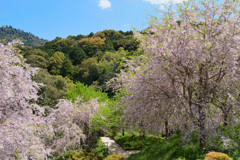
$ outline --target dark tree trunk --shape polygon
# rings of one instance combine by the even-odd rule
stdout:
[[[170,138],[169,137],[169,131],[168,124],[168,120],[165,120],[165,129],[166,139]]]
[[[204,149],[205,148],[206,140],[206,132],[205,127],[206,115],[205,110],[203,106],[199,106],[199,119],[198,123],[200,138],[199,136],[199,141],[200,147]]]
[[[228,114],[226,113],[224,113],[224,126],[228,126]]]

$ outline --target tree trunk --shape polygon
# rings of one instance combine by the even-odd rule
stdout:
[[[200,147],[204,149],[205,148],[206,140],[206,132],[205,127],[206,115],[205,110],[203,106],[199,106],[199,118],[198,123],[200,138],[199,136],[199,141]]]
[[[226,113],[224,113],[224,126],[228,126],[228,114]]]
[[[170,138],[169,137],[169,133],[168,124],[168,120],[165,120],[165,129],[166,139]]]

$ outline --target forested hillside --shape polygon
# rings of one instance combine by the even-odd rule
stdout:
[[[26,46],[30,46],[34,47],[36,46],[43,45],[46,41],[46,40],[38,38],[38,37],[30,33],[25,32],[19,29],[16,29],[11,26],[2,26],[0,29],[0,42],[4,44],[10,42],[15,39],[20,39]]]
[[[114,95],[111,89],[108,88],[106,84],[110,79],[116,76],[116,74],[120,72],[120,64],[125,61],[123,59],[131,55],[138,54],[137,50],[139,42],[133,37],[133,32],[131,31],[126,32],[111,30],[106,30],[86,35],[69,36],[66,38],[56,37],[53,41],[48,41],[43,45],[35,47],[19,46],[21,53],[29,64],[33,67],[42,68],[34,78],[35,81],[45,84],[47,86],[41,87],[39,94],[44,98],[39,101],[39,104],[53,106],[57,103],[57,99],[62,98],[68,90],[67,83],[74,85],[74,83],[79,82],[92,86],[101,91],[108,93],[109,97]]]

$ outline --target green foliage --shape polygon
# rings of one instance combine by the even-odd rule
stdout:
[[[26,63],[30,64],[32,67],[42,68],[43,69],[47,69],[48,65],[48,61],[43,57],[38,55],[29,55],[26,59]]]
[[[231,154],[228,154],[235,159],[239,160],[240,158],[240,148],[233,150]]]
[[[125,50],[132,51],[137,49],[139,44],[133,37],[133,32],[131,31],[124,32],[120,31],[109,30],[105,30],[103,31],[97,32],[93,37],[107,38],[106,39],[106,44],[103,48],[102,51],[112,51],[117,50],[121,47],[125,48],[123,49]]]
[[[104,160],[126,160],[125,157],[119,154],[115,154],[115,153],[105,158]]]
[[[102,50],[103,52],[110,51],[115,51],[114,47],[110,39],[106,39],[106,43],[103,47]]]
[[[105,40],[107,39],[98,37],[94,36],[96,37],[84,38],[79,41],[78,40],[78,45],[82,47],[89,46],[91,46],[95,49],[101,49],[105,44]]]
[[[16,29],[11,26],[4,26],[0,27],[0,42],[4,44],[8,44],[6,43],[11,42],[15,39],[20,39],[23,43],[24,41],[24,45],[33,47],[43,45],[46,41],[46,40],[38,38],[38,37],[33,35],[33,34],[22,31],[23,30]]]
[[[122,96],[125,94],[124,91],[123,92],[116,94],[113,98],[109,99],[105,105],[101,106],[100,107],[98,111],[92,119],[91,128],[92,130],[97,131],[102,131],[108,136],[114,137],[117,133],[123,131],[124,129],[124,120],[122,116],[123,114],[123,109],[122,105],[118,105],[118,103]]]
[[[74,87],[76,86],[73,81],[74,80],[69,79],[68,77],[64,77],[65,81],[66,80],[68,88],[68,90],[70,90]]]
[[[87,59],[87,55],[86,54],[82,48],[77,46],[73,46],[75,47],[70,47],[72,48],[68,49],[68,52],[64,51],[63,52],[69,55],[69,57],[72,61],[73,65],[80,65],[84,59]]]
[[[93,118],[92,117],[91,129],[95,131],[102,131],[105,133],[110,133],[113,135],[114,135],[121,130],[123,125],[121,119],[120,121],[120,117],[123,113],[122,114],[122,110],[116,109],[115,106],[118,102],[118,100],[114,99],[110,100],[108,100],[106,104],[100,107],[100,108]]]
[[[75,82],[78,81],[88,85],[92,85],[96,88],[108,93],[109,96],[114,96],[115,94],[106,84],[110,79],[116,76],[116,73],[120,73],[119,66],[122,58],[130,54],[126,49],[133,50],[126,46],[131,43],[132,44],[136,42],[133,38],[133,31],[127,32],[109,30],[106,30],[95,33],[97,34],[90,33],[89,35],[69,36],[65,39],[57,36],[53,41],[47,41],[44,45],[33,48],[24,46],[25,47],[18,46],[27,63],[31,64],[31,66],[37,67],[45,69],[47,68],[50,74],[55,75],[62,75],[63,77],[67,77]]]
[[[236,124],[238,125],[232,126],[221,126],[220,129],[224,134],[225,135],[231,139],[235,142],[239,144],[240,145],[240,139],[239,135],[240,131],[240,123]],[[240,146],[238,147],[240,148]]]
[[[64,77],[68,77],[69,79],[73,79],[74,72],[74,68],[71,62],[68,58],[65,58],[62,64],[62,66],[60,70],[60,75],[62,75]]]
[[[232,158],[231,158],[226,154],[218,152],[211,152],[207,154],[204,160],[232,160]]]
[[[221,132],[221,136],[216,137],[209,139],[213,141],[213,140],[218,141],[218,145],[216,146],[211,147],[209,150],[213,150],[215,151],[227,153],[232,157],[236,159],[239,159],[240,157],[240,139],[239,135],[240,131],[240,123],[234,126],[220,126],[219,128],[219,132]]]
[[[62,49],[67,46],[70,46],[72,43],[73,42],[69,39],[63,39],[60,37],[56,37],[54,40],[46,42],[44,45],[44,48],[47,49],[52,49],[56,52],[62,52]]]
[[[100,70],[100,72],[99,77],[97,81],[97,85],[100,86],[103,91],[108,91],[109,96],[110,95],[112,94],[112,90],[109,90],[109,88],[106,83],[111,79],[114,77],[116,77],[116,75],[119,71],[119,66],[122,59],[124,57],[129,53],[123,49],[125,48],[119,48],[119,50],[114,52],[106,52],[102,55],[98,55],[100,56],[98,65]]]
[[[102,56],[101,57],[100,62],[99,60],[99,64],[101,67],[106,66],[112,66],[114,67],[118,62],[120,60],[125,56],[126,56],[128,52],[123,49],[125,48],[119,48],[119,50],[115,52],[104,52],[106,53]],[[116,66],[115,69],[117,68]]]
[[[65,152],[65,153],[61,155],[56,158],[53,159],[55,160],[101,160],[101,157],[98,156],[91,152],[87,152],[86,150],[82,150],[78,151],[71,151]]]
[[[155,144],[151,144],[140,152],[136,154],[132,155],[127,159],[132,160],[136,160],[134,159],[143,160],[147,159],[162,160],[183,159],[187,160],[200,159],[204,159],[206,152],[210,150],[216,149],[217,152],[221,151],[225,153],[228,153],[229,156],[234,158],[235,159],[239,159],[240,157],[240,151],[239,147],[232,148],[232,147],[226,150],[227,149],[222,148],[222,144],[218,144],[220,145],[211,148],[208,141],[205,150],[203,150],[199,147],[198,140],[198,135],[195,133],[191,133],[190,137],[191,137],[186,144],[186,142],[182,141],[182,136],[180,135],[174,135],[164,142],[157,143]],[[115,139],[119,139],[123,141],[121,142],[117,142],[124,145],[124,143],[133,145],[135,143],[132,142],[139,141],[133,138],[125,139],[126,140],[117,137],[124,137],[120,134],[117,134],[117,135]],[[229,129],[231,128],[226,129],[224,126],[225,132],[227,132],[237,139],[239,138],[238,126],[234,128],[236,129]],[[235,142],[235,138],[231,139],[230,140],[239,145],[238,141]],[[234,132],[238,132],[237,136]],[[133,141],[130,143],[125,141]],[[220,141],[222,142],[222,138]],[[127,133],[126,136],[127,138]]]
[[[115,139],[117,143],[121,145],[123,149],[128,150],[140,150],[149,146],[153,144],[159,143],[165,141],[165,138],[157,136],[151,135],[144,135],[144,136],[136,132],[132,133],[127,131],[125,131],[123,136],[123,133],[119,133],[114,136],[114,140]]]
[[[121,30],[118,32],[126,36],[132,36],[133,35],[133,31],[127,31],[125,32]]]
[[[75,68],[76,70],[76,74],[75,78],[76,80],[86,84],[89,85],[91,85],[93,81],[96,81],[99,77],[99,68],[98,64],[97,57],[94,57],[86,59],[82,62],[83,63]]]
[[[133,38],[133,36],[128,36],[127,38],[123,39],[117,40],[115,44],[115,48],[117,49],[121,47],[122,47],[126,50],[130,51],[134,51],[137,50],[139,43],[136,39]]]
[[[19,50],[20,49],[21,50],[21,54],[26,58],[31,55],[36,55],[41,56],[45,58],[47,61],[50,57],[47,55],[49,54],[37,48],[33,48],[26,46],[19,46],[21,45],[17,46]]]
[[[204,153],[197,144],[195,144],[187,145],[183,147],[183,145],[182,140],[181,142],[182,136],[180,135],[174,135],[164,142],[154,144],[146,148],[140,152],[129,156],[127,159],[130,160],[144,160],[148,159],[159,160],[169,160],[176,159],[182,157],[186,158],[188,160],[203,159],[205,154]]]
[[[20,51],[21,49],[21,54],[23,55],[26,60],[26,63],[30,64],[32,67],[36,67],[40,68],[47,69],[47,68],[49,64],[48,60],[49,58],[48,54],[45,52],[39,49],[35,48],[34,49],[32,48],[31,47],[18,45],[17,47]]]
[[[88,58],[89,57],[93,57],[96,53],[96,52],[100,50],[98,49],[94,49],[94,47],[93,46],[89,44],[90,45],[86,45],[82,47]]]
[[[95,87],[103,91],[108,93],[108,95],[113,96],[114,94],[111,89],[108,89],[106,82],[112,78],[116,76],[119,71],[118,67],[122,58],[128,54],[127,50],[133,51],[134,46],[131,50],[130,44],[135,44],[135,40],[133,38],[133,32],[120,32],[112,30],[105,30],[96,33],[96,34],[91,33],[88,35],[68,36],[66,39],[58,37],[51,41],[47,41],[44,45],[33,48],[20,48],[22,52],[28,63],[35,67],[43,68],[44,69],[48,68],[49,73],[53,75],[62,75],[63,77],[67,76],[71,79],[75,81],[79,81],[85,84],[90,85],[94,84]],[[64,58],[68,58],[74,66],[74,74],[70,63]],[[63,61],[67,61],[64,63],[65,67],[63,67]]]
[[[61,52],[55,52],[53,56],[50,58],[49,63],[50,67],[49,65],[49,70],[51,74],[55,75],[59,74],[61,68],[65,58],[64,54]]]
[[[95,54],[97,50],[101,50],[105,44],[105,42],[106,38],[102,38],[98,37],[94,36],[96,37],[84,38],[82,39],[77,42],[78,44],[78,46],[82,47],[85,52],[86,52],[89,57],[91,57]]]
[[[97,156],[98,155],[103,158],[107,157],[108,155],[108,150],[104,144],[101,140],[100,137],[98,140],[95,148],[90,151],[94,152]]]
[[[65,97],[66,99],[71,100],[74,102],[77,97],[83,97],[83,102],[85,102],[89,101],[90,98],[95,99],[95,98],[99,98],[98,101],[99,103],[103,103],[107,101],[108,99],[108,98],[107,94],[100,91],[98,91],[94,88],[90,86],[84,85],[83,83],[77,82],[75,87],[72,88],[72,90],[68,91]]]
[[[110,30],[106,30],[98,32],[94,35],[94,37],[98,37],[105,38],[112,40],[116,40],[120,39],[124,37],[124,35],[123,35],[118,31],[114,31],[116,30],[108,29]]]
[[[63,77],[59,76],[53,76],[48,73],[47,70],[41,69],[40,69],[38,73],[33,77],[33,80],[39,83],[43,83],[43,85],[38,92],[38,94],[40,97],[37,102],[39,105],[44,106],[46,105],[52,107],[56,105],[58,100],[59,99],[63,98],[63,97],[66,93],[68,90],[68,84],[66,80]]]

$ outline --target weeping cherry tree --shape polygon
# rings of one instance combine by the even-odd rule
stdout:
[[[240,44],[239,38],[240,30],[240,25],[239,20],[240,16],[239,7],[239,2],[234,0],[214,1],[200,1],[190,0],[177,5],[177,10],[173,10],[174,6],[170,4],[168,8],[160,11],[162,17],[158,20],[152,19],[150,27],[143,32],[136,32],[136,36],[140,41],[140,47],[146,54],[137,61],[128,61],[129,71],[120,75],[118,79],[129,94],[122,98],[122,102],[126,107],[125,111],[127,123],[133,126],[143,127],[147,131],[160,129],[165,121],[166,133],[170,127],[184,131],[197,131],[199,135],[199,143],[201,147],[205,147],[207,139],[207,134],[211,132],[214,127],[223,123],[227,124],[227,119],[233,111],[239,107],[238,102],[239,92],[238,92],[240,76],[239,68]]]

